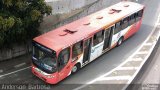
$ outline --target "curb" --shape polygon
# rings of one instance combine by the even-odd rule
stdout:
[[[125,90],[134,79],[141,69],[142,67],[145,63],[152,52],[160,36],[160,13],[159,16],[155,25],[152,31],[145,41],[142,44],[136,51],[134,54],[133,54],[126,60],[117,67],[105,74],[91,81],[86,84],[74,89],[75,90],[98,90],[96,89],[105,90],[121,90]],[[118,86],[114,85],[116,84],[120,86]],[[112,83],[112,87],[111,85]],[[103,86],[104,84],[104,88]]]

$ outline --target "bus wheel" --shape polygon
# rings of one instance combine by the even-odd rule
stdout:
[[[118,40],[117,45],[118,46],[120,46],[121,45],[123,41],[123,37],[122,37]]]
[[[72,69],[71,73],[73,74],[79,70],[80,68],[80,64],[76,64]]]

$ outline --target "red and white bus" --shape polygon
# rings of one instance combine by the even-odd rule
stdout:
[[[144,6],[137,3],[125,1],[116,4],[104,9],[90,15],[63,26],[44,34],[37,37],[33,39],[33,46],[32,67],[32,73],[38,77],[46,82],[51,84],[55,84],[62,80],[71,74],[76,72],[81,68],[89,63],[94,60],[101,55],[116,46],[118,46],[122,44],[122,42],[134,34],[138,31],[141,25],[143,12],[144,10]]]

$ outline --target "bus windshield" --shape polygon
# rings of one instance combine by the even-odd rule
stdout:
[[[32,61],[33,59],[33,64],[43,71],[47,73],[51,73],[49,74],[56,72],[57,70],[57,66],[56,55],[54,51],[42,46],[42,45],[35,43],[33,43],[33,57]]]

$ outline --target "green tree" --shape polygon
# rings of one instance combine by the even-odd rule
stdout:
[[[38,34],[38,28],[43,20],[44,15],[48,15],[51,14],[51,7],[46,4],[44,0],[0,0],[0,48],[5,47],[10,47],[15,43],[24,43],[29,40],[30,40]]]

